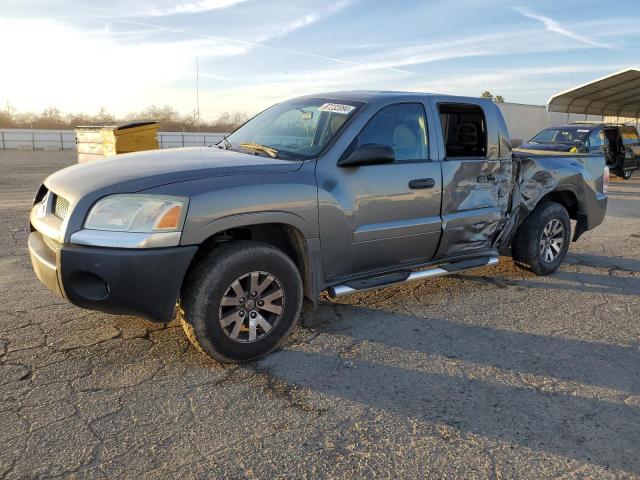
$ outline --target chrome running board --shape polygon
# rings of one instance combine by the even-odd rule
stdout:
[[[451,263],[442,266],[411,272],[403,272],[375,277],[363,280],[355,281],[340,285],[329,287],[327,290],[331,297],[339,297],[357,292],[375,289],[428,278],[443,276],[461,271],[497,264],[499,261],[499,257],[491,256]]]

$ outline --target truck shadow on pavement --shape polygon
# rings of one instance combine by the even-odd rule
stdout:
[[[640,273],[640,260],[633,259],[622,257],[615,257],[582,253],[573,253],[569,252],[564,262],[566,264],[580,265],[593,267],[596,268],[603,268],[611,270],[620,270],[635,273]]]
[[[324,324],[319,330],[339,338],[346,337],[348,345],[342,350],[314,349],[313,345],[299,345],[276,353],[260,362],[259,367],[282,381],[345,400],[421,421],[450,426],[462,432],[482,435],[494,440],[511,442],[537,451],[551,453],[610,468],[640,473],[640,397],[636,396],[640,389],[640,351],[637,346],[627,347],[496,329],[436,318],[429,318],[350,306],[335,305],[330,307],[341,318]]]
[[[581,272],[577,273],[559,270],[544,279],[532,276],[531,280],[525,279],[518,279],[501,276],[495,276],[488,277],[465,274],[457,274],[454,278],[481,283],[491,283],[508,287],[521,287],[534,289],[555,290],[573,290],[587,293],[617,295],[622,295],[636,297],[640,296],[640,277],[610,275],[614,271],[626,273],[640,273],[640,260],[631,259],[623,257],[611,257],[588,254],[569,254],[565,263],[608,270],[606,274],[601,274]]]
[[[497,284],[501,286],[512,287],[520,287],[530,289],[538,289],[556,291],[564,290],[575,291],[586,293],[629,296],[636,297],[640,294],[640,278],[626,278],[609,275],[582,273],[577,274],[572,272],[557,272],[551,277],[564,283],[554,282],[544,282],[522,279],[514,279],[501,276],[497,276],[486,278],[468,275],[458,275],[454,278],[475,282]]]

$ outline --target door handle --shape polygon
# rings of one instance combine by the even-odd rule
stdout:
[[[477,182],[480,183],[494,183],[497,181],[497,177],[495,175],[491,174],[484,174],[486,175],[481,175],[477,177]]]
[[[410,181],[408,186],[412,189],[422,189],[431,188],[435,186],[435,180],[432,178],[424,178],[420,179],[415,179]]]

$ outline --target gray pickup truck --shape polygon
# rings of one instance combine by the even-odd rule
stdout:
[[[339,92],[297,98],[269,107],[215,146],[140,152],[69,167],[48,177],[36,194],[30,216],[31,232],[28,243],[34,270],[42,283],[77,306],[111,313],[135,315],[162,322],[171,321],[177,310],[189,339],[206,354],[224,363],[253,359],[276,348],[295,325],[303,307],[313,310],[322,292],[337,296],[412,280],[428,278],[497,263],[500,251],[510,251],[516,264],[541,276],[554,272],[562,262],[570,242],[602,222],[607,204],[608,171],[603,155],[579,154],[535,155],[512,153],[508,132],[498,107],[486,100],[454,96],[387,92]],[[570,218],[576,220],[572,238]]]

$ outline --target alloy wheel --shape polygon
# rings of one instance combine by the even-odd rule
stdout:
[[[562,251],[564,243],[564,236],[565,230],[563,225],[559,219],[555,218],[547,223],[543,230],[540,241],[540,256],[543,261],[547,263],[551,263],[556,260]]]
[[[248,343],[261,340],[269,334],[282,318],[284,307],[284,289],[279,279],[272,274],[261,271],[253,271],[242,276],[233,281],[225,292],[220,303],[219,314],[219,324],[226,335],[231,339],[240,343]]]

